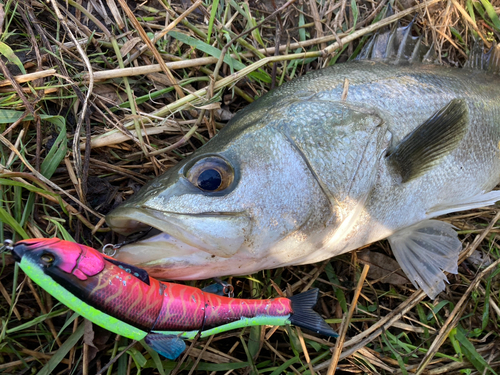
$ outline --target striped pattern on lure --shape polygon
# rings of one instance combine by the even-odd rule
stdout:
[[[318,292],[317,288],[290,298],[283,297],[264,300],[249,300],[220,296],[193,287],[160,281],[149,276],[146,271],[107,256],[90,247],[53,238],[24,240],[12,245],[12,253],[22,269],[29,277],[57,299],[87,319],[113,332],[135,340],[143,340],[155,350],[169,359],[176,359],[186,347],[183,339],[192,339],[198,334],[203,337],[245,326],[260,325],[281,325],[292,324],[332,337],[338,336],[312,308],[316,304]]]

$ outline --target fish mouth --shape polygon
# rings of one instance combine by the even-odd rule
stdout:
[[[124,235],[128,235],[139,232],[150,231],[147,235],[136,241],[120,248],[115,256],[118,260],[145,268],[154,277],[177,279],[213,277],[214,272],[221,272],[221,261],[228,260],[241,249],[251,228],[251,218],[245,213],[209,213],[183,214],[160,211],[148,208],[132,208],[122,207],[109,214],[106,219],[109,226],[115,231]]]

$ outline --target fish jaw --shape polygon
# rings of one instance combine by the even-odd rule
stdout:
[[[107,219],[109,224],[117,231],[124,234],[128,234],[132,232],[152,228],[158,229],[162,233],[120,248],[115,258],[121,261],[144,267],[149,270],[159,264],[167,270],[168,278],[175,278],[169,272],[179,269],[180,275],[175,271],[176,279],[182,279],[192,277],[193,273],[198,275],[197,278],[203,278],[208,271],[211,278],[214,265],[219,271],[221,267],[220,261],[225,264],[221,269],[235,269],[229,263],[223,261],[233,257],[237,252],[245,253],[246,234],[251,232],[251,218],[243,213],[203,214],[180,214],[160,211],[143,207],[138,209],[125,207],[114,211]],[[153,272],[155,277],[160,277],[159,273]]]
[[[228,275],[239,275],[252,273],[268,260],[256,259],[245,251],[240,252],[229,258],[220,257],[189,245],[165,233],[161,233],[156,236],[124,246],[119,249],[115,257],[120,261],[133,264],[145,269],[151,276],[161,279],[185,280],[204,279]],[[271,264],[268,268],[275,268]]]

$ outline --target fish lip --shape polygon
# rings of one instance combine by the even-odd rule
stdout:
[[[130,208],[123,208],[119,209],[120,213],[119,215],[115,214],[114,212],[106,218],[109,227],[114,231],[127,236],[131,234],[150,229],[151,227],[159,230],[166,234],[171,234],[159,225],[158,226],[146,223],[145,221],[138,220],[134,215],[138,210],[149,217],[156,217],[160,215],[164,216],[162,219],[168,223],[168,215],[173,217],[178,216],[205,217],[214,217],[227,216],[231,217],[244,216],[248,216],[247,212],[211,212],[189,213],[182,213],[170,211],[162,211],[143,206],[138,209]],[[114,225],[124,218],[127,218],[126,222],[130,225]],[[114,218],[118,216],[118,221]],[[126,212],[130,210],[130,214]],[[123,213],[120,211],[126,211]]]
[[[148,231],[153,228],[187,245],[195,248],[206,253],[213,254],[206,246],[202,246],[202,241],[193,241],[193,239],[198,239],[195,232],[192,232],[175,223],[176,219],[184,216],[201,218],[216,217],[244,217],[249,218],[248,213],[244,211],[240,212],[215,212],[183,213],[157,210],[149,207],[143,207],[135,208],[124,207],[117,209],[118,214],[113,213],[106,218],[107,222],[111,229],[121,234],[128,236],[134,233],[144,231]],[[144,238],[139,238],[135,243],[155,237],[146,234]],[[133,243],[127,245],[133,247]]]

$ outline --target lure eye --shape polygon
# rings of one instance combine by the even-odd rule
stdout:
[[[216,192],[221,191],[230,186],[234,179],[234,172],[232,168],[224,159],[217,157],[206,157],[206,158],[199,160],[189,168],[186,174],[187,179],[195,186],[201,190],[207,192]]]
[[[54,261],[54,256],[50,254],[44,253],[46,254],[42,254],[40,258],[41,259],[43,263],[48,264],[46,265],[53,263]]]

